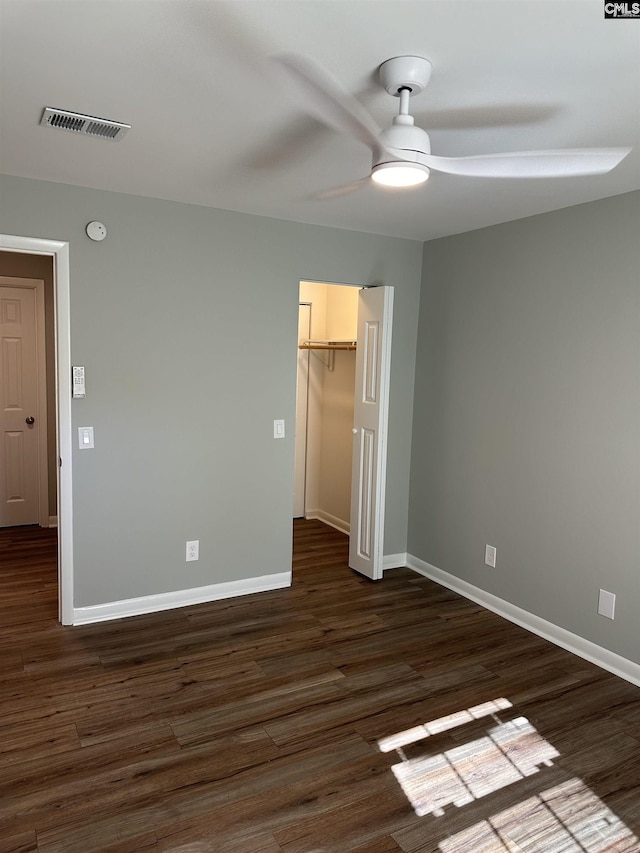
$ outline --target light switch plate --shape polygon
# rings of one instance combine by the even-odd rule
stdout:
[[[79,427],[78,431],[79,449],[94,449],[94,427]]]
[[[274,420],[274,439],[285,438],[285,423],[284,419]]]

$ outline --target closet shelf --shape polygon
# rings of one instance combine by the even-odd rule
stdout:
[[[356,350],[357,341],[313,341],[309,340],[299,344],[299,349],[328,350]]]

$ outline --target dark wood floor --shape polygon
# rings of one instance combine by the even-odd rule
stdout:
[[[406,569],[394,570],[375,585],[347,569],[347,538],[317,522],[295,522],[294,585],[289,589],[90,626],[62,629],[56,619],[55,538],[50,531],[0,530],[0,852],[5,853],[147,853],[495,853],[638,853],[640,832],[640,690],[557,648]]]

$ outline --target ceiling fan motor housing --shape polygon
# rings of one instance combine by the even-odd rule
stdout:
[[[395,117],[392,126],[382,131],[379,136],[379,140],[382,150],[374,152],[372,167],[374,167],[382,163],[397,162],[404,162],[421,163],[425,159],[420,155],[427,155],[431,153],[430,139],[426,131],[415,126],[411,116],[400,115]]]

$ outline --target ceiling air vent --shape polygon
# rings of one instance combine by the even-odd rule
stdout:
[[[40,124],[46,126],[76,133],[115,141],[121,139],[132,126],[111,120],[53,108],[45,107]]]

